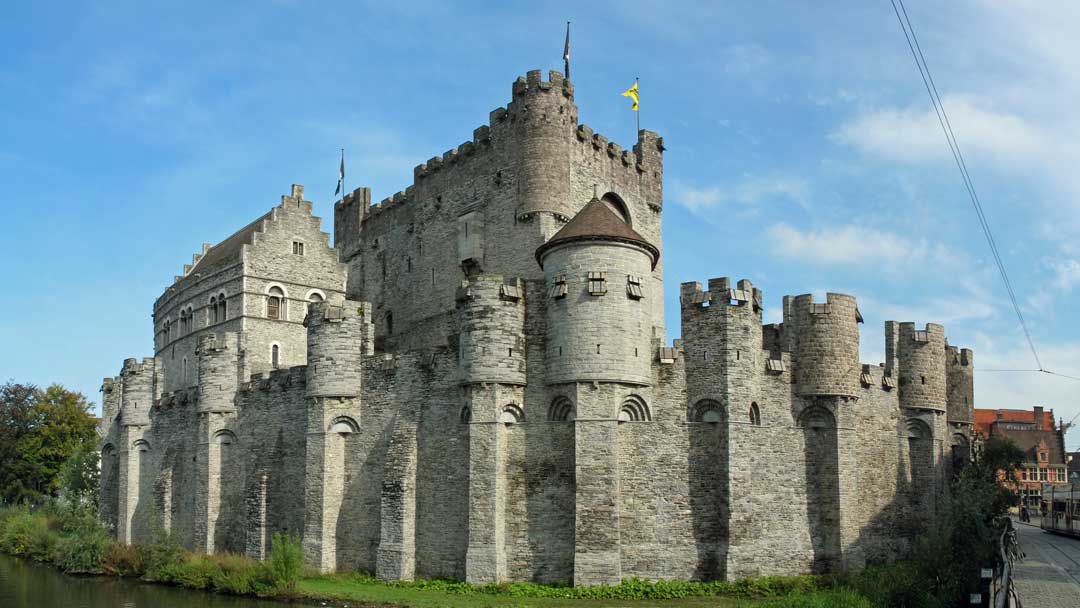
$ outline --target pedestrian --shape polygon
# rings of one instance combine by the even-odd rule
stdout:
[[[1030,521],[1030,517],[1026,505],[1022,505],[1020,512],[1020,521],[1024,523],[1028,523]]]

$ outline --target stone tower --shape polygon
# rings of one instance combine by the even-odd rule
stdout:
[[[337,527],[345,486],[344,473],[347,443],[360,428],[362,417],[362,359],[372,340],[369,304],[347,300],[341,305],[322,302],[311,303],[306,320],[308,364],[306,370],[307,427],[305,509],[303,545],[307,562],[322,571],[332,571],[337,563]]]
[[[520,279],[491,275],[481,275],[463,282],[457,293],[459,340],[459,372],[464,401],[461,413],[461,421],[468,425],[469,459],[469,491],[468,544],[466,552],[466,581],[478,584],[506,581],[508,576],[505,544],[506,524],[506,426],[523,422],[527,414],[524,409],[524,388],[526,384],[525,349],[525,312],[524,285]]]
[[[806,462],[810,528],[815,550],[815,569],[828,570],[837,567],[859,567],[863,560],[855,545],[859,532],[857,519],[858,503],[857,472],[856,401],[859,388],[859,315],[855,297],[828,292],[825,303],[816,303],[810,294],[784,298],[784,335],[789,341],[795,378],[795,394],[803,401],[798,423],[804,430],[804,455]]]
[[[548,346],[546,351],[547,385],[561,387],[574,405],[575,442],[576,516],[574,552],[574,584],[617,584],[622,579],[619,550],[618,423],[649,420],[651,416],[643,402],[625,396],[633,388],[651,385],[652,320],[643,284],[659,259],[659,251],[623,222],[611,209],[595,197],[568,224],[537,250],[536,256],[545,274],[549,299],[547,309]]]

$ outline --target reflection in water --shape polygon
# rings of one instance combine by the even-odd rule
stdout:
[[[284,608],[287,604],[277,602],[235,597],[168,587],[109,577],[79,577],[65,575],[50,567],[0,554],[0,606],[7,608],[212,608]]]

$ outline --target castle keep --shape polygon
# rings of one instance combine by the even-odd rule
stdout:
[[[415,167],[413,185],[373,206],[368,188],[357,189],[335,205],[333,246],[297,185],[270,211],[216,246],[205,245],[154,304],[155,357],[124,360],[120,374],[103,383],[102,515],[124,543],[149,542],[160,526],[191,550],[266,556],[275,531],[301,536],[308,563],[325,571],[360,568],[390,581],[443,576],[473,582],[617,583],[625,577],[710,580],[852,568],[903,554],[911,537],[938,508],[948,475],[968,459],[973,409],[972,352],[948,346],[942,325],[886,322],[884,363],[860,364],[858,302],[850,295],[783,297],[783,323],[762,326],[763,293],[747,280],[681,284],[682,340],[668,342],[663,323],[662,138],[643,130],[630,150],[579,124],[573,85],[559,74],[534,71],[514,82],[509,106],[494,110],[468,141]]]

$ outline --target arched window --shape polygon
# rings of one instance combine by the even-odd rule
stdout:
[[[386,332],[387,336],[393,335],[393,317],[392,312],[388,311],[385,316],[386,326]]]
[[[627,422],[632,421],[636,422],[643,421],[649,421],[651,417],[647,404],[639,397],[635,395],[630,395],[624,401],[620,407],[618,418],[618,422]]]
[[[749,420],[751,425],[757,426],[761,426],[761,416],[759,407],[756,402],[752,402],[750,406],[749,413]]]
[[[460,422],[464,424],[471,423],[472,419],[472,411],[470,407],[466,405],[462,409],[460,415]]]
[[[282,320],[285,318],[284,311],[284,293],[280,287],[271,287],[268,292],[267,305],[267,318],[274,320]]]
[[[506,424],[516,424],[524,421],[524,412],[515,404],[507,404],[503,409],[499,417],[498,422]]]
[[[703,399],[694,404],[690,412],[689,420],[693,422],[718,423],[724,419],[723,410],[719,402],[709,399]]]
[[[271,347],[271,363],[273,369],[279,369],[280,365],[280,350],[279,345],[275,344]]]
[[[306,310],[310,308],[310,304],[319,302],[323,302],[325,299],[322,293],[317,291],[313,291],[308,294],[307,299],[308,303],[304,306]]]
[[[815,430],[830,429],[835,427],[835,419],[829,411],[821,407],[810,407],[802,413],[800,421],[802,427]]]
[[[213,437],[214,443],[223,446],[231,445],[236,442],[236,436],[232,431],[225,429],[216,432]]]
[[[227,303],[225,294],[223,292],[218,295],[218,321],[225,321],[227,318]]]
[[[180,331],[180,335],[185,335],[188,330],[187,310],[181,310],[180,315],[180,325],[179,329]]]
[[[623,221],[629,225],[631,225],[630,216],[625,202],[616,194],[612,192],[609,192],[601,198],[605,205],[619,216]]]
[[[181,375],[181,379],[182,383],[186,384],[189,379],[189,365],[188,358],[184,357],[182,360]]]
[[[329,432],[344,435],[355,433],[359,431],[359,426],[353,418],[346,416],[339,416],[333,420],[329,429]]]
[[[568,398],[560,396],[555,399],[549,407],[548,416],[548,421],[572,421],[576,418],[573,404]]]
[[[208,317],[210,323],[218,323],[218,317],[217,300],[216,296],[211,296],[209,304]]]

